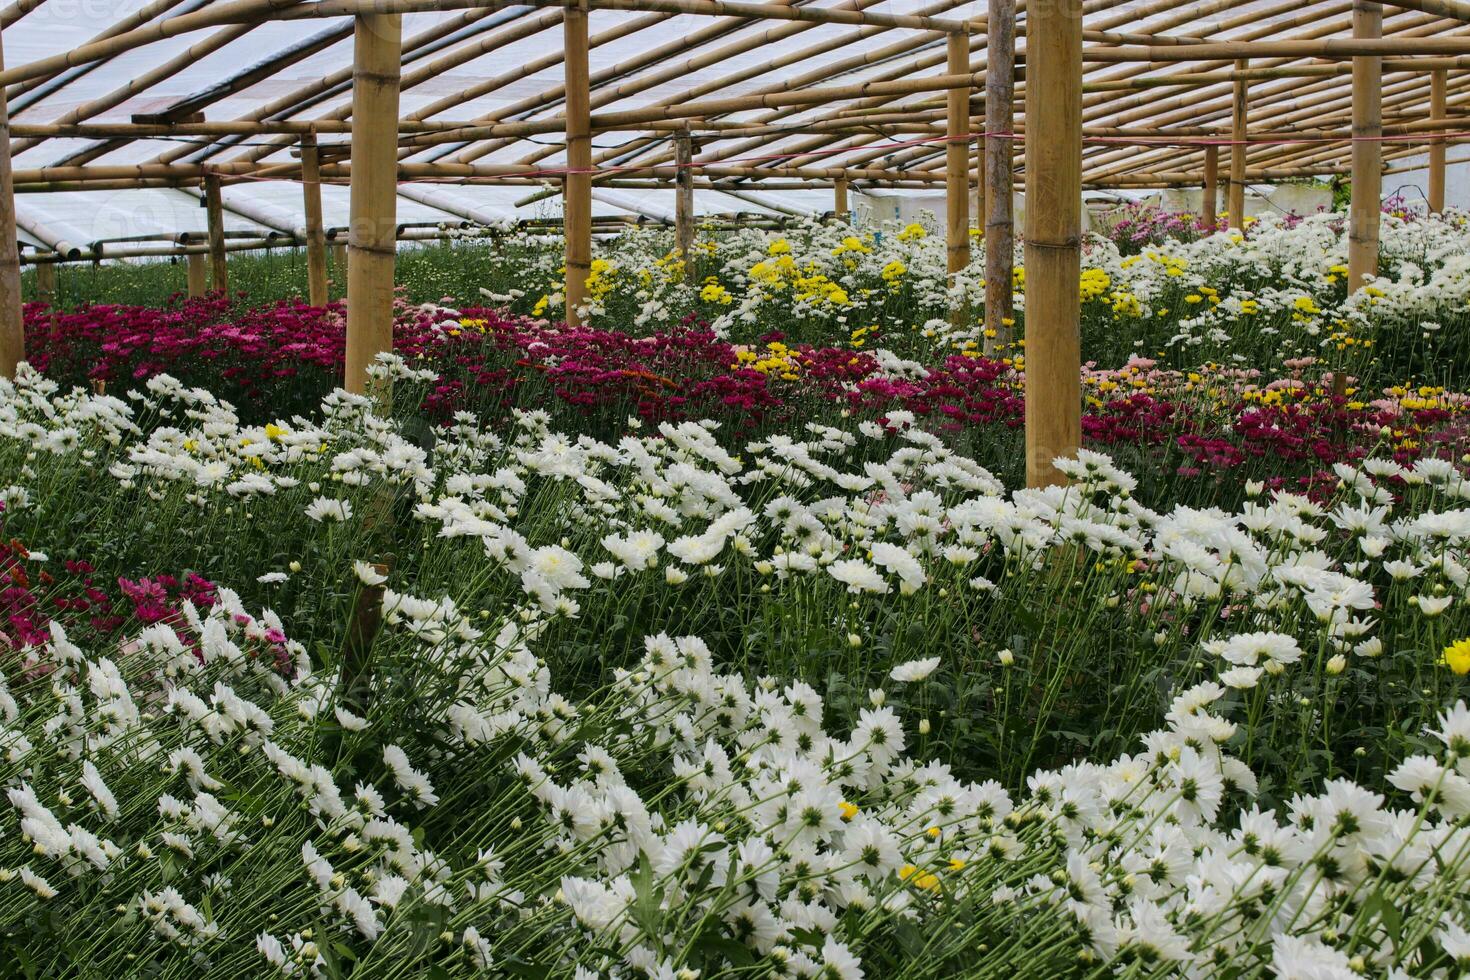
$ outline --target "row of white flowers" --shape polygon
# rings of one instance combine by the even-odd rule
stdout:
[[[741,968],[764,975],[856,978],[893,955],[966,975],[1054,975],[1095,964],[1139,975],[1229,976],[1268,968],[1276,977],[1456,976],[1470,965],[1463,893],[1470,881],[1470,711],[1460,702],[1438,719],[1439,754],[1409,758],[1391,775],[1400,804],[1345,779],[1292,801],[1286,812],[1235,809],[1255,788],[1251,771],[1223,748],[1235,725],[1218,711],[1225,688],[1208,682],[1177,693],[1167,727],[1148,736],[1137,755],[1034,773],[1020,798],[910,756],[900,719],[878,698],[846,735],[824,725],[822,698],[807,685],[768,678],[752,683],[720,670],[698,637],[649,636],[643,660],[599,694],[574,702],[556,694],[549,666],[533,652],[539,627],[514,617],[486,634],[451,604],[389,592],[379,655],[413,678],[414,697],[355,716],[294,644],[295,670],[278,673],[257,620],[225,589],[217,605],[178,630],[154,627],[118,649],[80,650],[59,627],[0,696],[1,769],[11,810],[0,822],[0,909],[11,927],[50,914],[66,925],[69,947],[106,960],[112,942],[152,975],[226,975],[251,948],[280,974],[345,975],[348,958],[375,975],[430,968],[453,974],[520,967],[544,975],[681,977]],[[1249,645],[1291,644],[1280,637],[1245,638]]]
[[[1383,214],[1381,227],[1383,274],[1349,299],[1345,221],[1341,214],[1323,213],[1300,218],[1270,213],[1253,219],[1247,233],[1228,230],[1125,249],[1099,234],[1088,237],[1083,251],[1081,287],[1087,323],[1120,323],[1133,352],[1145,357],[1174,352],[1191,364],[1212,358],[1248,368],[1278,367],[1282,361],[1305,356],[1336,360],[1346,337],[1350,348],[1372,340],[1382,325],[1398,345],[1439,349],[1442,329],[1459,326],[1470,306],[1470,233],[1462,215]],[[974,237],[971,262],[961,273],[948,274],[944,236],[923,225],[819,223],[811,220],[783,230],[739,229],[705,235],[693,253],[704,278],[688,285],[669,233],[658,228],[633,231],[601,244],[590,312],[636,330],[663,327],[697,307],[718,332],[746,342],[758,330],[795,330],[799,338],[839,344],[852,337],[903,335],[943,351],[977,348],[984,343],[978,321],[956,331],[947,311],[964,297],[984,296],[985,240]],[[555,317],[562,297],[558,249],[516,251],[521,288],[489,298],[521,310]],[[1024,251],[1018,243],[1014,264],[1019,267],[1016,306],[1024,311]]]
[[[221,588],[217,605],[106,648],[84,649],[55,624],[50,642],[6,664],[0,699],[0,777],[12,810],[0,823],[0,930],[44,973],[86,964],[159,976],[282,974],[624,976],[1087,975],[1457,976],[1470,965],[1464,897],[1470,846],[1470,710],[1430,703],[1432,751],[1400,760],[1380,787],[1337,777],[1272,809],[1254,809],[1255,769],[1240,757],[1288,710],[1304,729],[1330,723],[1333,677],[1450,639],[1438,630],[1462,619],[1470,580],[1468,486],[1446,462],[1341,467],[1335,502],[1264,493],[1239,511],[1150,508],[1132,498],[1133,478],[1096,453],[1070,463],[1071,487],[1013,491],[896,413],[888,426],[820,427],[731,449],[710,425],[680,424],[612,443],[556,432],[534,411],[499,433],[464,417],[425,447],[353,395],[330,395],[320,417],[251,427],[209,394],[159,377],[132,402],[55,387],[28,372],[0,392],[0,454],[17,463],[3,494],[9,520],[31,520],[67,544],[57,501],[85,492],[140,532],[274,556],[276,536],[352,574],[353,593],[387,587],[367,688],[340,690],[336,653],[277,639],[283,622]],[[1186,649],[1203,664],[1195,676],[1167,678],[1166,711],[1137,754],[1030,772],[1023,794],[967,778],[923,753],[925,727],[889,704],[942,670],[977,604],[1008,602],[1029,586],[1109,567],[1073,595],[1138,617],[1138,643]],[[861,646],[882,607],[940,634],[923,657],[901,657],[844,729],[808,679],[741,676],[681,624],[714,597],[753,617],[799,599],[804,615]],[[636,655],[591,689],[564,676],[561,643],[603,644],[614,618],[646,608]],[[421,555],[383,576],[354,558],[395,515]],[[328,588],[285,561],[252,567],[260,587]],[[411,383],[415,372],[389,359],[379,371]],[[1320,698],[1297,706],[1298,679]]]

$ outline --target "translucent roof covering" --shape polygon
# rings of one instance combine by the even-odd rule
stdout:
[[[297,135],[177,136],[118,139],[25,136],[27,123],[127,123],[136,115],[202,111],[205,120],[350,120],[353,23],[350,15],[213,25],[9,86],[17,174],[46,167],[235,162],[292,163]],[[908,28],[594,9],[589,16],[593,113],[945,74],[945,35]],[[401,118],[411,122],[555,120],[564,109],[561,7],[527,6],[404,14]],[[1230,59],[1171,61],[1087,61],[1084,99],[1085,179],[1090,186],[1133,186],[1200,173],[1204,150],[1192,136],[1228,132],[1231,112]],[[943,92],[932,92],[709,114],[696,121],[696,163],[756,167],[870,168],[937,177],[943,170]],[[1252,41],[1351,36],[1351,3],[1290,0],[1090,1],[1084,23],[1090,46]],[[200,234],[205,226],[196,188],[169,187],[32,193],[21,183],[16,205],[23,239],[49,246]],[[1280,133],[1282,140],[1250,148],[1251,172],[1342,170],[1348,144],[1291,139],[1297,131],[1347,128],[1351,91],[1341,63],[1275,57],[1251,62],[1264,67],[1311,64],[1316,74],[1250,82],[1252,132]],[[21,0],[0,14],[6,67],[13,68],[62,54],[112,32],[219,6],[222,0]],[[469,183],[435,178],[404,182],[397,205],[401,224],[492,223],[560,216],[554,183]],[[289,235],[304,225],[300,185],[291,179],[228,178],[224,193],[227,232]],[[774,179],[709,177],[721,186],[694,194],[697,213],[821,213],[833,208],[831,190],[783,187]],[[519,138],[404,147],[404,162],[502,164],[554,169],[565,164],[561,134],[553,132]],[[593,138],[595,164],[602,169],[671,162],[670,132],[600,131]],[[985,17],[984,0],[795,0],[794,6],[967,19]],[[666,221],[673,213],[670,189],[595,186],[595,214]],[[1470,22],[1392,6],[1384,8],[1385,37],[1470,37]],[[1430,74],[1387,65],[1383,88],[1385,120],[1425,112]],[[326,226],[346,226],[348,191],[328,185],[323,192]],[[875,110],[910,123],[825,131],[821,126]],[[1128,88],[1128,79],[1202,74],[1208,83]],[[1454,71],[1448,88],[1451,112],[1463,108],[1470,86]],[[986,70],[985,32],[971,35],[971,71]],[[1146,127],[1181,140],[1129,142],[1126,133]],[[1422,154],[1422,145],[1389,143],[1386,160]],[[1019,4],[1017,62],[1024,63],[1025,4]],[[1016,126],[1024,127],[1024,80],[1017,80]],[[755,136],[717,130],[736,124],[765,127]],[[321,134],[326,155],[348,135]]]

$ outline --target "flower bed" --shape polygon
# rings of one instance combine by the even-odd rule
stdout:
[[[33,373],[0,395],[7,531],[49,553],[10,546],[8,575],[59,577],[66,552],[98,556],[68,572],[119,584],[126,620],[57,617],[0,652],[1,903],[6,955],[50,976],[86,967],[153,975],[505,974],[568,977],[751,973],[882,977],[921,962],[941,974],[1051,976],[1081,972],[1454,975],[1464,967],[1470,736],[1465,479],[1444,461],[1339,463],[1323,500],[1267,491],[1236,511],[1144,507],[1130,475],[1095,453],[1068,465],[1072,487],[1018,492],[902,416],[762,437],[727,452],[710,424],[669,421],[611,443],[552,429],[549,415],[517,411],[509,428],[457,418],[428,449],[414,441],[411,411],[379,419],[365,400],[334,392],[311,418],[245,424],[209,393],[157,376],[133,399],[57,390]],[[438,377],[400,360],[379,369],[405,387]],[[157,568],[197,568],[200,578],[169,585]]]
[[[882,422],[895,412],[909,416],[1010,479],[1014,478],[1024,407],[1024,358],[989,359],[970,351],[927,362],[905,360],[890,351],[789,344],[779,335],[766,335],[755,345],[735,345],[696,322],[640,337],[606,329],[561,327],[480,308],[402,307],[395,326],[397,352],[435,373],[432,383],[416,396],[427,419],[442,424],[464,411],[486,419],[503,418],[516,406],[546,408],[586,432],[613,439],[633,418],[642,424],[711,418],[736,438],[783,431],[799,418],[835,423],[848,416]],[[1134,356],[1122,368],[1085,370],[1084,439],[1148,474],[1150,500],[1210,491],[1224,480],[1230,501],[1250,482],[1312,492],[1338,462],[1353,462],[1386,447],[1403,463],[1428,455],[1455,459],[1466,451],[1465,395],[1438,388],[1386,387],[1377,396],[1357,388],[1337,397],[1312,358],[1292,362],[1285,377],[1214,365],[1183,373]],[[232,318],[220,303],[194,303],[171,312],[100,308],[50,321],[35,308],[31,318],[49,325],[32,339],[44,352],[35,362],[60,380],[124,392],[163,373],[209,388],[258,421],[308,411],[339,377],[345,327],[340,311],[283,304]],[[113,336],[107,325],[118,318],[134,325]]]
[[[1459,219],[1396,217],[1385,225],[1385,276],[1349,300],[1336,268],[1341,230],[1326,216],[1208,236],[1152,217],[1092,243],[1080,283],[1090,358],[1082,370],[1084,444],[1059,487],[1022,489],[1025,338],[987,354],[978,325],[949,326],[941,246],[922,227],[744,232],[700,243],[695,284],[659,235],[639,232],[605,246],[593,268],[594,325],[556,324],[559,274],[550,250],[521,243],[518,288],[479,305],[397,304],[393,351],[372,368],[391,405],[337,391],[345,333],[341,308],[192,301],[161,308],[27,309],[33,360],[0,399],[0,959],[20,975],[622,978],[975,976],[1458,977],[1470,969],[1470,487],[1465,382],[1442,356],[1463,344]]]

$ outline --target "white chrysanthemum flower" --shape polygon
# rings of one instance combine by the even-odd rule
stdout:
[[[941,658],[936,656],[931,658],[909,661],[893,666],[889,675],[892,680],[899,682],[916,682],[925,679],[939,666]]]

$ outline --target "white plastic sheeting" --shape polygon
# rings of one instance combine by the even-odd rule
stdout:
[[[88,122],[116,122],[164,110],[305,39],[349,23],[341,18],[262,23],[215,52],[191,60],[184,53],[222,28],[168,38],[102,63],[44,98],[23,95],[13,101],[12,122],[52,122],[82,109]],[[667,16],[595,10],[590,17],[592,38],[632,18],[658,22],[631,35],[591,48],[593,77],[649,50],[722,25],[730,30],[629,77],[650,87],[622,101],[594,92],[594,111],[641,106],[702,89],[721,97],[768,88],[774,79],[760,67],[825,40],[847,39],[824,60],[844,61],[913,33],[817,23],[715,65],[689,70],[687,58],[788,25],[689,15]],[[555,25],[403,89],[400,115],[409,119],[436,102],[493,79],[507,79],[489,93],[431,115],[435,119],[533,118],[518,107],[562,85],[561,28]],[[19,194],[20,221],[56,229],[62,239],[79,244],[204,231],[205,215],[195,196],[177,190],[126,190]],[[537,189],[526,185],[459,185],[437,181],[406,185],[398,203],[400,224],[485,222],[560,215],[558,196],[516,206]],[[266,161],[290,161],[289,145],[261,152],[281,137],[253,136],[204,155],[186,145],[197,138],[145,139],[112,144],[80,139],[47,139],[14,155],[17,170],[73,162],[73,155],[108,146],[84,162],[101,165],[153,162],[217,162],[261,154]],[[5,64],[13,66],[71,50],[144,5],[142,0],[49,0],[3,32]],[[483,40],[497,28],[475,33],[475,24],[501,23],[500,29],[553,12],[527,6],[471,19],[465,11],[405,15],[405,76],[430,61]],[[202,110],[210,121],[252,117],[259,109],[352,64],[352,42],[349,31],[341,40]],[[291,231],[304,223],[300,184],[293,181],[228,180],[223,193],[228,231]],[[696,213],[819,213],[832,209],[832,194],[819,191],[771,191],[737,198],[711,191],[695,192]],[[610,188],[597,193],[593,214],[668,220],[673,210],[673,192]],[[557,167],[564,161],[559,134],[517,140],[478,159],[486,163],[518,162],[548,150],[536,166]],[[450,20],[461,24],[462,40],[415,59],[412,39]],[[344,118],[352,98],[349,85],[292,115],[292,119]],[[328,227],[346,227],[349,195],[344,187],[323,187],[324,219]],[[176,73],[139,93],[127,92],[141,74],[174,59],[182,59]],[[887,12],[934,10],[935,1],[889,0],[869,8]],[[408,158],[416,161],[453,160],[464,147],[447,143]],[[594,153],[630,142],[635,133],[601,133],[594,137]],[[942,49],[942,37],[930,35],[906,58]],[[955,18],[977,13],[983,4],[968,1],[943,12]],[[881,69],[867,69],[831,81],[856,82]],[[556,115],[563,107],[554,97],[536,115]],[[540,59],[551,63],[520,78],[509,79]],[[94,114],[85,108],[100,101],[118,103]],[[738,72],[751,76],[730,86],[719,83]],[[170,13],[189,11],[195,4],[185,0]],[[324,134],[323,146],[349,138]]]
[[[596,10],[589,15],[594,113],[763,92],[944,73],[944,38],[937,34],[844,25]],[[207,120],[350,118],[351,21],[340,17],[230,25],[181,35],[62,73],[67,85],[26,83],[11,95],[12,122],[127,121],[135,113],[160,113],[240,75],[246,68],[294,48],[312,52],[203,107]],[[401,116],[442,121],[548,119],[563,111],[560,11],[526,6],[492,12],[476,9],[405,15]],[[27,193],[18,200],[22,223],[72,243],[202,231],[205,215],[190,195],[171,190]],[[773,141],[701,136],[695,159],[712,163],[792,163],[808,166],[940,167],[942,145],[907,146],[914,137],[866,133],[824,138],[793,133]],[[252,136],[213,143],[194,137],[106,142],[72,138],[17,141],[16,169],[71,163],[219,162],[250,159],[289,163],[292,137]],[[1278,1],[1204,2],[1136,18],[1143,0],[1098,5],[1086,18],[1088,28],[1237,38],[1273,27],[1291,32],[1301,9]],[[9,68],[72,50],[144,6],[144,0],[48,0],[3,30],[4,60]],[[407,185],[398,203],[400,222],[487,222],[557,214],[561,203],[554,197],[519,205],[537,189],[526,185],[461,185],[436,181]],[[265,233],[303,224],[299,183],[246,178],[226,186],[227,229]],[[559,134],[506,141],[430,146],[404,156],[408,161],[478,162],[556,168],[565,161]],[[696,212],[820,213],[832,209],[831,192],[760,189],[727,194],[697,191]],[[605,131],[592,139],[599,166],[615,166],[654,152],[672,153],[668,135]],[[984,15],[986,0],[842,0],[841,5],[882,13],[924,13],[957,20]],[[600,191],[594,213],[665,219],[672,209],[671,193],[630,189]],[[1190,91],[1191,111],[1161,121],[1220,125],[1229,114],[1229,83]],[[1148,98],[1119,98],[1116,110],[1088,97],[1088,122],[1097,126],[1152,123]],[[832,106],[725,113],[725,121],[798,123],[830,113]],[[327,225],[347,225],[347,190],[328,186],[323,193]],[[1089,66],[1089,80],[1136,75],[1138,65]],[[223,0],[173,0],[164,17],[210,6]],[[1385,28],[1390,33],[1421,13],[1386,9]],[[484,41],[536,24],[543,27],[483,52]],[[1142,150],[1089,146],[1088,155],[1113,160]],[[458,52],[474,53],[462,63],[436,72],[424,67]],[[635,21],[648,26],[604,42],[608,30]],[[155,84],[139,85],[139,79],[163,65],[172,72]],[[711,53],[739,42],[749,50],[716,59]],[[973,62],[982,67],[984,36],[975,36]],[[935,99],[931,92],[893,101],[891,105]],[[322,135],[323,146],[347,141],[346,135]],[[838,6],[840,0],[811,0],[811,6]],[[1447,34],[1470,30],[1446,21]],[[468,89],[476,97],[455,102]]]

